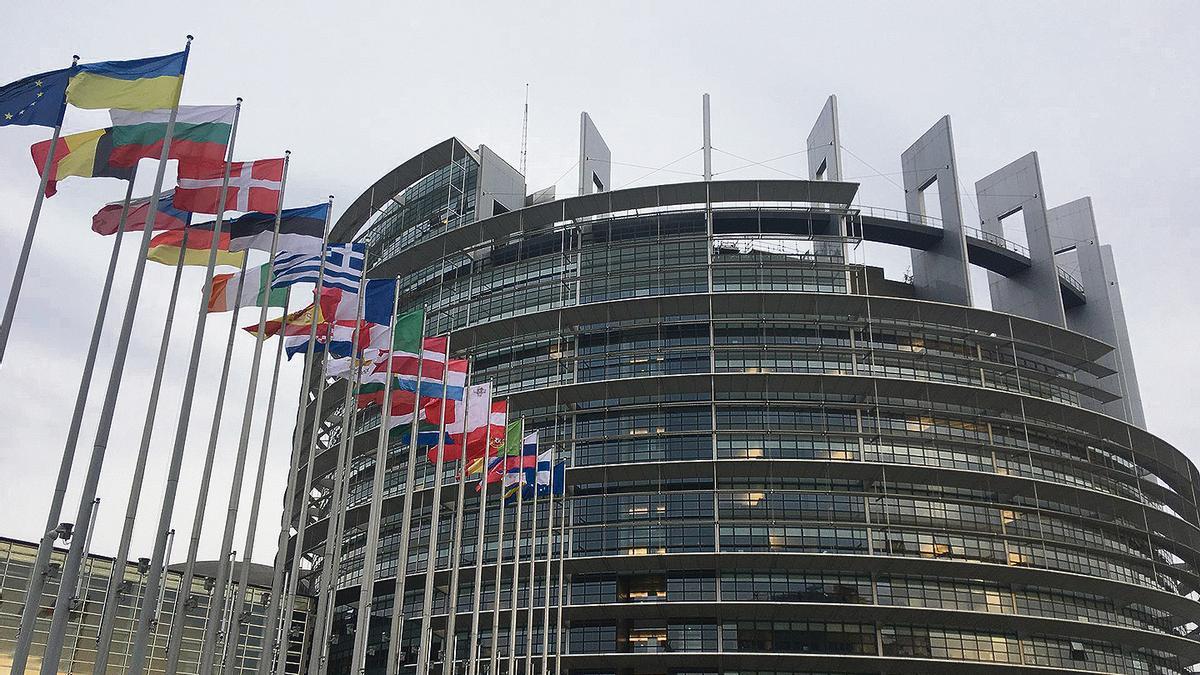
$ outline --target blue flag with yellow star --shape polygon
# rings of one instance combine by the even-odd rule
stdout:
[[[72,67],[30,76],[4,86],[0,88],[0,127],[11,125],[33,125],[51,127],[57,126],[61,122],[65,108],[66,89],[71,76],[78,69]]]

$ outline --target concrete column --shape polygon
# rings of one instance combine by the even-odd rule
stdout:
[[[1056,266],[1048,228],[1043,186],[1036,152],[1032,152],[976,182],[976,191],[982,231],[1000,237],[1004,236],[1001,220],[1020,211],[1023,215],[1031,265],[1028,269],[1014,272],[1008,277],[989,271],[988,275],[992,309],[1065,327],[1065,317]]]
[[[944,234],[941,242],[927,250],[911,249],[913,281],[916,298],[968,306],[972,304],[969,278],[967,249],[963,233],[963,222],[956,162],[949,116],[944,116],[900,155],[907,212],[928,215],[922,191],[936,183],[938,192],[939,208]]]
[[[579,179],[578,194],[583,195],[611,190],[611,152],[588,113],[582,112],[580,118],[580,132]]]
[[[1118,343],[1119,371],[1122,381],[1122,388],[1126,395],[1125,400],[1128,407],[1129,421],[1145,430],[1146,424],[1124,310],[1121,293],[1112,250],[1110,245],[1101,245],[1100,249],[1107,284],[1109,303],[1113,315]]]
[[[843,175],[840,147],[841,149],[836,96],[832,94],[827,100],[807,138],[807,154],[810,180],[842,181]]]

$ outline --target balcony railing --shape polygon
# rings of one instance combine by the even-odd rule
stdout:
[[[1028,248],[1022,245],[999,236],[974,227],[964,226],[963,229],[967,237],[974,238],[1016,253],[1026,258],[1030,258],[1030,253]]]

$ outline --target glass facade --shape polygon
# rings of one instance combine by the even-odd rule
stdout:
[[[114,564],[110,558],[90,556],[83,563],[77,606],[70,615],[60,672],[81,675],[91,673],[95,662],[99,625]],[[10,668],[31,571],[37,555],[37,544],[0,539],[0,670]],[[109,661],[109,672],[124,672],[127,667],[139,610],[145,599],[145,574],[135,562],[116,566],[125,583],[115,601],[119,603]],[[198,673],[201,646],[209,604],[213,596],[212,579],[196,575],[191,591],[192,604],[187,608],[178,673]],[[247,616],[236,656],[237,673],[257,673],[270,588],[250,585],[246,593],[245,610]],[[180,572],[168,570],[163,579],[163,595],[157,600],[159,620],[152,633],[146,673],[164,673],[169,628],[179,597]],[[311,599],[298,596],[289,629],[285,668],[277,672],[302,673],[301,657],[307,648]],[[33,672],[39,668],[58,586],[58,574],[52,574],[45,585],[27,669]],[[51,568],[60,569],[66,552],[56,549],[51,559]],[[232,611],[231,598],[225,614]]]
[[[455,231],[449,224],[414,231],[394,205],[367,223],[366,238],[401,268],[401,310],[428,307],[429,333],[449,333],[455,355],[473,359],[473,379],[489,382],[569,465],[567,499],[523,507],[518,541],[516,511],[489,499],[483,549],[475,550],[480,501],[469,488],[461,519],[448,501],[439,514],[432,625],[435,662],[452,657],[459,672],[468,670],[475,561],[483,559],[478,673],[669,673],[922,672],[921,662],[991,664],[1112,673],[1181,673],[1200,660],[1200,644],[1190,635],[1200,611],[1194,595],[1200,538],[1191,464],[1164,442],[1085,409],[1089,402],[1111,400],[1078,374],[1100,367],[1070,345],[1077,336],[1059,328],[1015,329],[1016,317],[928,303],[868,285],[868,271],[846,258],[852,211],[821,204],[744,203],[642,208],[571,218],[491,228],[487,239],[430,259],[406,259],[408,247]],[[388,456],[377,577],[367,667],[382,674],[398,570],[405,571],[403,665],[415,664],[432,514],[429,495],[438,477],[422,452],[418,457],[407,561],[399,559],[408,447],[396,441]],[[331,672],[348,672],[367,525],[352,517],[341,542],[329,659]],[[367,446],[349,466],[349,512],[369,503],[374,451]],[[334,483],[334,436],[316,472],[318,522],[345,517],[321,509]],[[314,593],[324,541],[304,541]],[[507,560],[538,561],[513,587]],[[366,411],[356,419],[356,434],[378,429],[378,414]],[[448,489],[457,487],[457,468],[449,464],[440,478]],[[449,167],[418,182],[448,185]],[[450,611],[457,612],[455,636],[445,634]],[[465,534],[456,558],[451,544],[459,527]],[[979,330],[978,317],[1008,329]],[[457,566],[459,587],[449,589],[449,571]],[[339,420],[337,403],[321,413]]]

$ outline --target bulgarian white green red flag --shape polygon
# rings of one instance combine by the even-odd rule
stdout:
[[[262,306],[287,308],[288,295],[287,288],[271,288],[268,263],[244,272],[215,275],[212,280],[212,289],[207,308],[207,312],[218,312],[231,311],[238,307]]]
[[[235,106],[179,106],[172,136],[170,158],[186,163],[199,161],[224,163],[235,114]],[[110,112],[112,123],[112,149],[108,159],[111,165],[121,167],[134,167],[141,158],[159,159],[172,110],[162,109],[136,111],[113,108]]]

